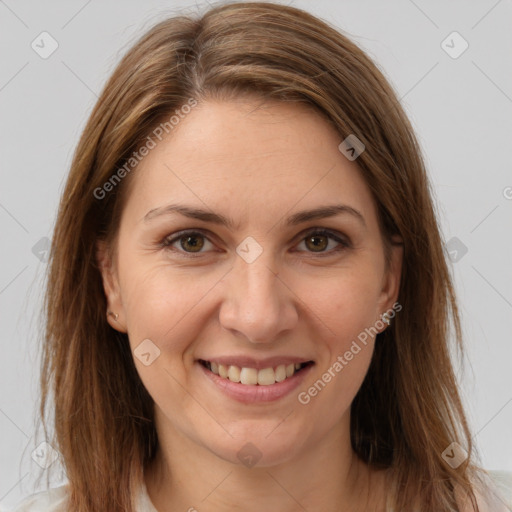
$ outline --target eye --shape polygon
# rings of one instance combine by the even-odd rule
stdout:
[[[320,228],[314,228],[308,232],[301,242],[306,246],[308,252],[316,253],[322,256],[329,255],[341,251],[350,247],[350,243],[331,231]],[[325,250],[329,245],[329,241],[334,241],[339,244],[330,250]]]
[[[339,252],[352,246],[349,241],[344,239],[334,232],[321,228],[312,228],[301,240],[300,244],[305,244],[306,252],[316,253],[320,256],[324,256]],[[161,242],[161,246],[173,251],[189,257],[195,257],[192,255],[207,252],[201,250],[206,247],[208,250],[208,244],[213,245],[204,233],[199,230],[188,230],[179,232],[168,236]],[[339,244],[330,250],[326,250],[329,246],[330,240]],[[178,247],[174,246],[179,243]]]
[[[164,239],[161,244],[164,247],[176,252],[188,253],[192,254],[195,253],[200,253],[202,248],[205,246],[205,240],[212,245],[205,235],[199,231],[183,231],[169,236]],[[173,247],[178,242],[181,249]]]

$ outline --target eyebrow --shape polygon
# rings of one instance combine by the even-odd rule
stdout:
[[[143,218],[143,222],[148,222],[154,218],[175,213],[190,218],[224,226],[230,229],[234,229],[236,223],[231,219],[226,217],[221,214],[185,205],[175,204],[170,204],[165,206],[156,208],[149,211]],[[292,226],[309,221],[336,216],[342,214],[347,214],[358,220],[366,228],[365,219],[361,212],[351,206],[342,204],[336,204],[334,205],[328,205],[302,211],[294,214],[286,218],[286,224]]]

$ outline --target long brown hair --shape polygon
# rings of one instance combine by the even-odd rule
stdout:
[[[265,100],[297,102],[311,106],[336,128],[341,140],[354,133],[367,147],[356,161],[376,203],[384,240],[388,245],[395,234],[403,239],[404,255],[399,301],[403,308],[390,327],[378,336],[369,372],[351,407],[351,438],[354,451],[368,464],[393,470],[390,506],[401,512],[417,501],[419,511],[459,511],[456,493],[474,501],[475,454],[450,356],[450,327],[459,357],[463,355],[461,329],[455,294],[437,221],[430,185],[417,139],[392,87],[369,57],[340,31],[300,9],[271,3],[249,2],[215,6],[199,17],[177,16],[158,23],[127,52],[104,87],[79,141],[60,205],[52,243],[44,312],[47,321],[43,350],[40,413],[48,441],[61,452],[70,487],[70,510],[78,512],[133,511],[132,499],[143,479],[143,470],[156,454],[158,441],[153,420],[153,401],[138,377],[126,334],[115,331],[106,321],[106,301],[96,255],[96,242],[103,239],[114,253],[120,215],[136,170],[125,166],[157,126],[192,100],[200,102],[214,97],[227,100],[246,93]],[[468,457],[457,469],[446,463],[443,453],[454,441],[466,450]],[[55,437],[48,437],[45,415],[50,398],[54,398]],[[124,166],[123,178],[113,183],[111,178]]]

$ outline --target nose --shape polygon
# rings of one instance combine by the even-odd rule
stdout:
[[[241,257],[237,257],[234,268],[225,279],[225,297],[221,306],[219,316],[221,325],[226,329],[237,332],[241,336],[255,344],[270,343],[283,336],[283,333],[294,328],[298,319],[297,309],[294,303],[297,299],[292,290],[273,269],[275,265],[269,251],[265,251],[254,261],[249,263]]]

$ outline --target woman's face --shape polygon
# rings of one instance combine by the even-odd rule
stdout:
[[[137,370],[154,403],[159,436],[175,437],[236,464],[250,459],[264,466],[290,460],[333,433],[348,429],[350,404],[363,381],[371,359],[376,331],[385,330],[380,315],[391,311],[398,294],[401,259],[400,247],[394,247],[392,271],[385,273],[383,244],[377,221],[376,206],[355,162],[349,160],[337,149],[342,139],[321,116],[296,104],[270,103],[263,107],[249,99],[226,102],[207,102],[198,105],[142,160],[131,178],[135,180],[121,218],[117,256],[111,271],[104,260],[103,277],[110,310],[119,315],[116,321],[109,317],[112,327],[128,334]],[[291,376],[295,363],[309,364]],[[307,213],[330,208],[331,215]]]

